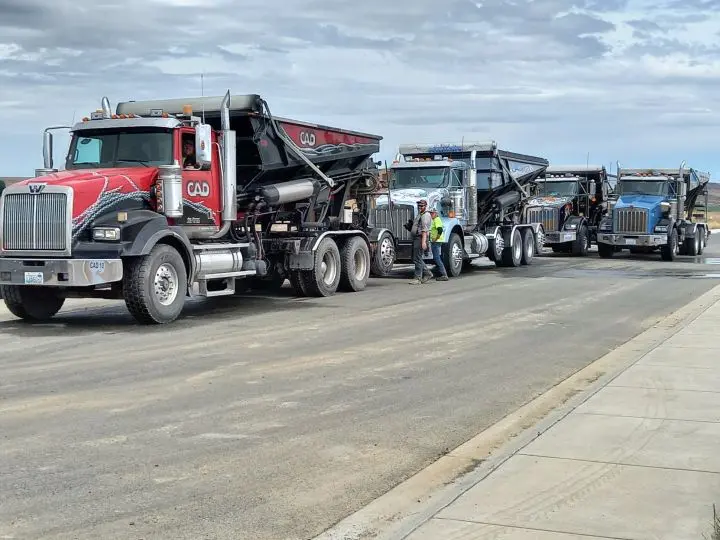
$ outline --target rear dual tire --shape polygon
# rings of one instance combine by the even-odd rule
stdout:
[[[701,254],[703,250],[702,247],[702,230],[698,227],[692,237],[686,239],[684,243],[684,253],[690,256],[697,256]]]
[[[532,229],[527,227],[513,229],[510,233],[509,238],[505,238],[506,244],[502,251],[500,258],[495,260],[495,264],[499,266],[513,267],[531,264],[535,253],[535,247],[536,241]]]
[[[296,296],[327,297],[334,295],[338,289],[351,292],[358,292],[365,288],[370,274],[371,262],[370,252],[366,242],[360,237],[351,237],[344,244],[341,251],[333,238],[324,238],[317,247],[314,258],[314,266],[313,270],[295,271],[290,272],[290,282]]]

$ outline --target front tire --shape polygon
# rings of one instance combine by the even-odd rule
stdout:
[[[337,290],[340,283],[342,267],[340,253],[337,245],[333,238],[326,237],[320,243],[315,253],[314,269],[302,274],[304,281],[305,288],[309,296],[326,297],[334,295]]]
[[[184,306],[187,289],[187,274],[184,262],[177,250],[168,245],[158,244],[145,256],[125,260],[123,283],[124,299],[129,312],[140,324],[167,324],[178,318]]]
[[[387,277],[391,273],[395,260],[395,247],[393,239],[388,231],[382,233],[378,239],[372,258],[371,271],[371,275],[377,277]]]
[[[7,285],[1,285],[0,292],[6,306],[11,313],[17,317],[29,322],[43,322],[48,320],[58,313],[64,304],[65,299],[55,288],[42,287]]]
[[[613,257],[614,253],[614,245],[598,242],[598,253],[601,258],[609,259]]]
[[[455,233],[451,233],[447,243],[442,246],[442,255],[443,263],[449,276],[453,277],[457,277],[461,274],[463,266],[463,252],[464,250],[459,236]]]
[[[677,229],[673,228],[671,232],[668,237],[668,243],[662,246],[661,247],[661,256],[662,260],[667,261],[674,261],[678,253],[678,236]]]
[[[363,238],[359,237],[351,237],[345,244],[341,253],[341,265],[342,263],[340,286],[344,291],[355,292],[365,290],[370,273],[370,253],[367,244]]]
[[[588,230],[586,226],[582,225],[578,231],[575,241],[571,245],[571,251],[572,255],[577,256],[587,256],[588,252]]]

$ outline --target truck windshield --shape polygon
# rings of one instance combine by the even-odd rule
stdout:
[[[428,167],[409,169],[394,169],[391,174],[391,186],[393,189],[416,188],[431,189],[447,186],[449,177],[449,169],[445,167],[432,168]]]
[[[669,193],[669,186],[668,182],[655,180],[624,180],[624,179],[617,183],[617,192],[621,195],[626,194],[649,195],[656,195],[667,196]]]
[[[150,167],[169,164],[173,164],[173,139],[171,130],[143,129],[134,128],[123,130],[84,131],[73,135],[66,163],[66,169],[103,168],[132,167]]]
[[[539,193],[543,195],[554,196],[575,196],[578,192],[578,186],[576,181],[544,181],[542,182],[538,182]]]

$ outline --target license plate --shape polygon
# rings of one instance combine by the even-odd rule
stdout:
[[[103,260],[91,260],[89,263],[89,268],[93,271],[99,273],[104,271],[105,269],[106,262]]]
[[[636,239],[633,239],[630,238],[626,239],[626,245],[636,245]]]
[[[568,241],[573,240],[573,236],[572,233],[565,233],[564,238],[564,240]]]
[[[25,284],[30,285],[40,285],[44,283],[44,276],[43,272],[24,272],[24,280]]]

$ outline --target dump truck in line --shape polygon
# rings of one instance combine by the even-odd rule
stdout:
[[[449,276],[458,276],[472,260],[485,256],[501,268],[531,264],[534,255],[543,244],[543,228],[541,223],[521,223],[522,206],[528,197],[527,186],[549,166],[547,159],[500,150],[495,141],[471,143],[406,144],[400,146],[397,156],[389,168],[388,192],[368,201],[371,207],[362,211],[368,218],[367,227],[382,232],[378,239],[377,255],[373,269],[375,275],[386,275],[393,262],[410,262],[412,258],[412,238],[404,225],[416,216],[418,200],[427,199],[429,209],[436,208],[443,223],[443,233],[440,239],[443,261]],[[433,259],[430,252],[424,256],[429,261]]]
[[[616,252],[627,249],[632,253],[647,253],[659,251],[663,260],[672,261],[679,255],[697,256],[703,253],[710,233],[707,223],[709,174],[686,166],[684,160],[678,169],[667,168],[623,169],[618,164],[617,179],[614,199],[611,203],[611,210],[602,220],[599,227],[598,242],[599,256],[610,259]]]
[[[608,173],[603,165],[551,165],[534,183],[534,196],[528,199],[524,209],[523,222],[528,223],[541,222],[545,232],[544,245],[558,253],[567,253],[577,256],[586,256],[592,244],[597,242],[598,227],[603,216],[607,211],[607,202],[609,190]]]
[[[231,95],[229,90],[225,96],[119,103],[113,114],[108,98],[101,99],[102,107],[71,128],[72,137],[63,172],[53,168],[51,127],[44,134],[44,168],[36,171],[36,177],[5,188],[0,208],[0,290],[10,312],[24,320],[48,320],[60,310],[67,296],[122,299],[135,319],[144,324],[170,323],[180,315],[187,297],[232,295],[244,280],[275,285],[288,278],[298,296],[329,296],[339,289],[358,292],[366,286],[376,240],[385,231],[357,228],[344,208],[348,196],[357,198],[376,189],[377,169],[370,157],[379,150],[380,136],[274,117],[260,95]],[[196,147],[195,168],[183,167],[185,144]]]

